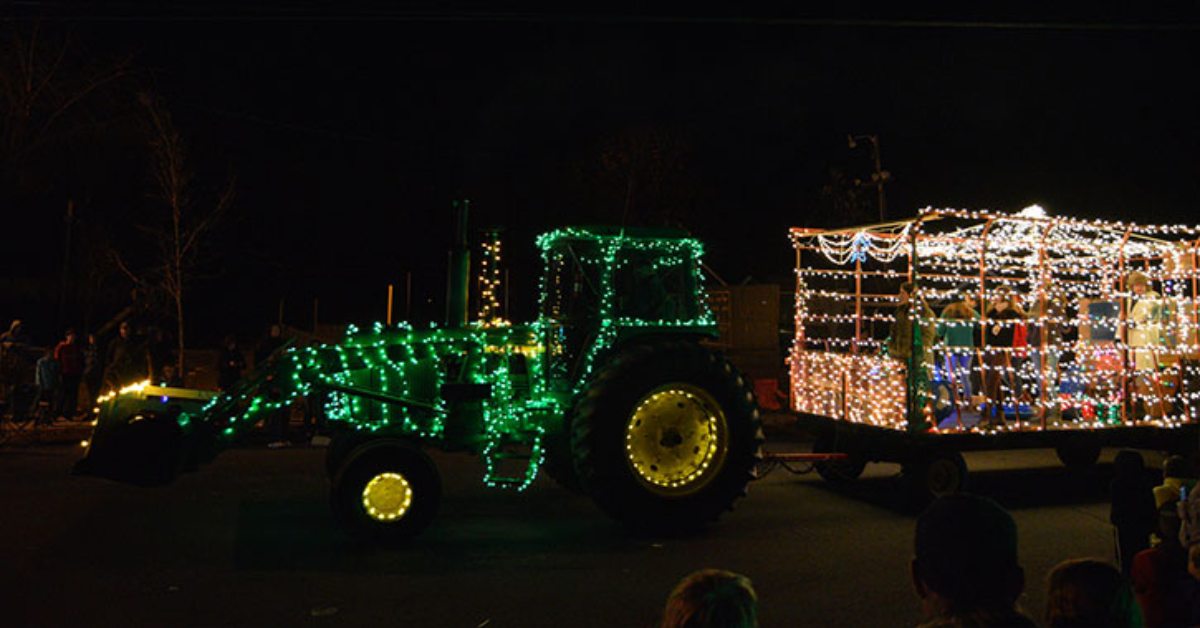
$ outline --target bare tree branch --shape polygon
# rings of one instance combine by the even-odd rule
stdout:
[[[192,271],[200,245],[231,205],[234,193],[234,182],[232,177],[222,192],[209,204],[192,198],[192,176],[187,167],[187,151],[185,142],[173,123],[170,113],[155,95],[144,91],[138,99],[145,109],[151,150],[153,179],[155,184],[153,195],[166,209],[167,219],[157,227],[147,229],[159,246],[159,275],[155,283],[170,299],[173,305],[178,346],[177,365],[181,374],[186,373],[183,362],[185,350],[184,299],[186,290],[193,277]]]

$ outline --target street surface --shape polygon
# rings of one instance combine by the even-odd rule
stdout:
[[[425,534],[403,548],[382,550],[355,546],[333,529],[327,505],[322,449],[300,446],[288,449],[238,448],[166,488],[144,489],[66,474],[79,449],[63,445],[0,449],[0,566],[0,626],[412,626],[421,627],[652,626],[670,588],[686,573],[704,567],[720,567],[749,575],[759,593],[762,626],[908,626],[918,622],[918,607],[908,576],[914,518],[900,501],[896,465],[870,465],[864,478],[845,491],[833,491],[814,474],[793,475],[780,468],[751,486],[750,496],[705,534],[687,538],[647,538],[628,534],[579,496],[542,479],[520,494],[484,489],[479,462],[464,455],[436,455],[446,491],[439,517]],[[972,489],[995,498],[1015,513],[1028,585],[1023,607],[1037,618],[1042,611],[1044,574],[1057,562],[1072,557],[1113,555],[1106,494],[1114,451],[1106,450],[1100,466],[1083,474],[1067,473],[1049,450],[968,454]],[[774,442],[769,450],[807,450],[806,444]]]

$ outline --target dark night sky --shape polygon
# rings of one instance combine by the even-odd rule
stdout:
[[[688,147],[681,165],[692,185],[682,222],[710,244],[710,263],[725,279],[787,279],[792,261],[785,236],[787,226],[837,224],[840,217],[821,215],[818,194],[832,164],[866,175],[866,152],[847,149],[846,132],[879,134],[885,166],[895,177],[888,190],[889,217],[911,216],[922,205],[1015,210],[1037,201],[1053,213],[1154,222],[1200,222],[1200,131],[1196,69],[1200,44],[1189,13],[1182,29],[1176,16],[1071,16],[1082,28],[978,28],[982,16],[936,15],[952,23],[913,27],[895,21],[834,24],[808,18],[862,18],[865,14],[804,15],[801,20],[645,19],[610,12],[603,18],[515,12],[500,20],[469,12],[435,11],[436,19],[411,19],[412,13],[240,13],[212,9],[201,19],[178,19],[178,14],[117,12],[98,20],[52,20],[92,54],[129,53],[173,110],[178,126],[192,144],[197,173],[218,180],[232,170],[239,178],[236,216],[219,235],[218,277],[196,287],[203,317],[232,329],[254,329],[271,318],[279,297],[287,297],[289,320],[310,323],[312,298],[319,295],[325,320],[371,320],[382,317],[385,285],[412,269],[417,293],[440,298],[449,201],[459,194],[472,198],[475,226],[503,224],[514,267],[513,304],[518,314],[533,309],[533,235],[555,225],[620,221],[620,203],[603,203],[577,173],[593,170],[606,140],[632,129],[665,129]],[[61,242],[61,222],[45,211],[28,226]],[[23,256],[55,270],[62,253],[52,247]],[[1134,23],[1173,24],[1173,28],[1129,28]],[[45,207],[60,207],[63,200],[46,193]],[[1006,15],[1001,21],[1026,21],[1030,16]]]

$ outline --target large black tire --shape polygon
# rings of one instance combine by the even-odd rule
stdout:
[[[608,515],[635,527],[659,531],[681,531],[713,521],[743,496],[761,458],[762,429],[752,390],[728,360],[690,340],[675,340],[635,345],[624,349],[599,366],[576,405],[571,422],[573,463],[581,486]]]
[[[388,543],[400,541],[422,532],[433,520],[441,500],[441,482],[436,467],[427,455],[410,442],[393,439],[380,439],[362,444],[349,454],[333,480],[331,492],[331,505],[336,520],[350,535],[373,542]]]
[[[814,444],[813,453],[848,453],[849,457],[845,459],[814,463],[814,467],[817,472],[825,481],[833,483],[852,481],[858,479],[863,472],[867,463],[865,458],[861,455],[848,451],[846,447],[838,443],[834,431],[820,433]]]
[[[967,490],[968,470],[962,454],[952,450],[936,450],[902,464],[902,476],[908,487],[910,498],[917,505],[927,503],[935,498],[958,493]]]
[[[331,438],[326,450],[326,466],[327,476],[332,480],[341,468],[347,456],[357,447],[364,442],[373,438],[378,438],[378,435],[366,434],[357,431],[347,430],[338,430]]]
[[[543,472],[561,486],[575,493],[582,493],[582,488],[575,470],[571,453],[570,432],[567,422],[571,417],[567,415],[563,417],[564,423],[555,429],[548,429],[544,438],[545,459],[541,468]]]
[[[1082,470],[1092,467],[1098,460],[1102,449],[1101,444],[1094,439],[1083,436],[1076,438],[1070,438],[1056,447],[1056,453],[1060,461],[1069,469]]]

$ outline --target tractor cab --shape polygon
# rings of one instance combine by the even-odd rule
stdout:
[[[715,325],[705,301],[700,279],[703,246],[681,230],[607,227],[568,228],[545,234],[538,239],[544,263],[540,315],[546,345],[548,386],[552,390],[569,391],[587,376],[600,353],[637,336],[680,333],[707,336],[715,335]]]

